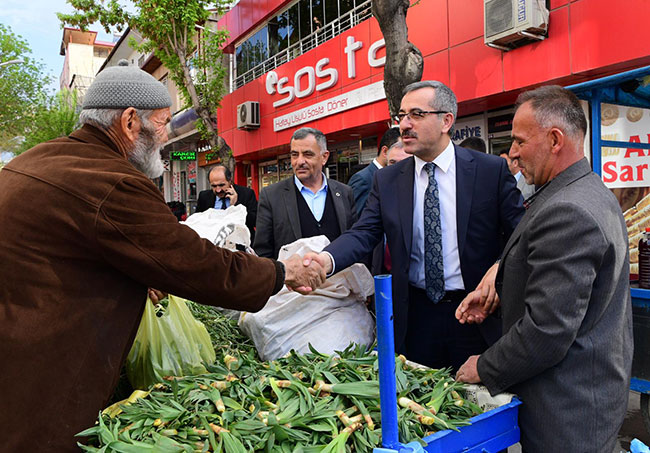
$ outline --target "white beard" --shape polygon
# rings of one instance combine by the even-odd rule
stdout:
[[[150,128],[148,124],[143,124],[133,149],[128,158],[128,159],[134,166],[148,177],[152,179],[159,177],[164,173],[164,167],[160,153],[162,146],[157,141],[155,137],[155,131]]]

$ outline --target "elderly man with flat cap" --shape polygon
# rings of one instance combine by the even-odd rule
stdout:
[[[151,179],[162,175],[163,168],[159,151],[168,138],[165,127],[170,120],[170,97],[164,86],[150,75],[124,62],[106,69],[97,76],[84,98],[80,120],[82,127],[68,136],[38,145],[12,160],[0,173],[0,302],[0,388],[0,425],[3,431],[0,451],[78,451],[74,434],[93,425],[99,412],[108,402],[138,327],[149,286],[205,304],[256,312],[285,284],[303,292],[324,281],[324,273],[316,265],[302,281],[294,277],[303,260],[295,256],[285,262],[220,249],[177,221]],[[38,209],[25,209],[24,199],[39,200]]]

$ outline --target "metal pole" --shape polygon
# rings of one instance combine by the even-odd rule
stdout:
[[[382,443],[385,448],[399,448],[397,408],[395,368],[395,353],[393,323],[392,292],[392,277],[388,275],[374,276],[375,284],[376,324],[377,328],[377,342],[379,370],[380,397],[382,432]]]

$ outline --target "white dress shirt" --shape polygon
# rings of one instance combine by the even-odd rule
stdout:
[[[373,164],[379,169],[383,168],[383,166],[379,163],[377,159],[375,159],[377,158],[373,159],[372,164]]]
[[[456,176],[455,153],[453,144],[451,141],[445,149],[433,162],[436,166],[435,177],[438,187],[441,216],[443,262],[445,287],[445,291],[464,289],[458,248],[456,206]],[[423,168],[427,162],[415,156],[413,223],[412,236],[412,247],[409,274],[409,282],[413,285],[422,289],[426,288],[424,268],[424,202],[425,192],[428,185],[428,174]]]

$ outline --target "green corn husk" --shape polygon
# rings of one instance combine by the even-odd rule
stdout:
[[[269,362],[260,362],[251,343],[242,336],[235,323],[209,307],[189,304],[194,316],[206,325],[217,353],[215,364],[209,366],[207,375],[177,377],[151,387],[146,395],[125,406],[113,417],[100,414],[97,425],[78,434],[89,438],[87,445],[79,445],[86,452],[158,451],[231,453],[256,452],[282,453],[286,452],[327,453],[370,452],[381,443],[378,373],[377,357],[362,347],[352,345],[334,357],[313,350],[301,356],[293,352],[281,359]],[[468,424],[468,419],[481,410],[475,405],[463,399],[463,385],[455,382],[447,370],[427,370],[410,367],[396,357],[396,370],[398,398],[406,398],[417,404],[418,413],[408,408],[398,408],[398,425],[401,442],[417,441],[437,430],[452,429]]]

